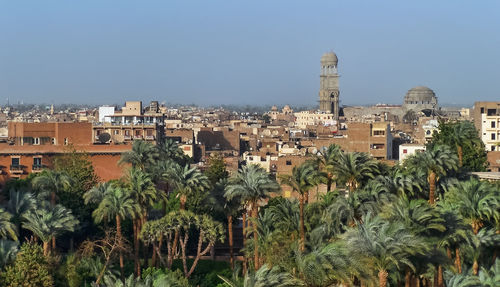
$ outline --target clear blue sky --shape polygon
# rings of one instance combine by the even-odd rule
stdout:
[[[324,52],[334,50],[339,58],[341,104],[400,103],[407,90],[416,85],[425,85],[435,90],[441,104],[472,105],[475,100],[500,100],[500,1],[289,1],[187,1],[126,1],[122,0],[70,1],[0,1],[0,105],[4,105],[8,96],[12,103],[21,100],[32,103],[71,103],[110,104],[139,99],[146,101],[155,99],[169,103],[198,104],[250,104],[254,105],[273,104],[313,105],[317,101],[319,84],[319,59]]]

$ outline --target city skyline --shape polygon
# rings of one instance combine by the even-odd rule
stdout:
[[[320,58],[323,53],[333,51],[338,55],[340,79],[340,105],[401,104],[407,91],[416,86],[424,85],[435,91],[440,105],[456,105],[471,106],[475,100],[494,100],[498,98],[494,83],[500,74],[497,68],[500,63],[495,53],[500,47],[500,37],[497,32],[500,20],[495,17],[499,4],[492,1],[482,2],[481,6],[470,3],[459,7],[450,1],[435,3],[428,1],[413,5],[384,1],[374,4],[318,2],[308,3],[284,2],[241,4],[191,2],[187,3],[165,3],[153,1],[150,6],[125,1],[118,3],[101,3],[96,1],[68,4],[50,2],[25,4],[4,3],[0,13],[0,24],[8,28],[0,41],[0,104],[4,105],[8,97],[11,102],[44,103],[107,104],[122,103],[126,100],[158,100],[173,104],[223,105],[280,105],[311,106],[317,104],[319,88]]]

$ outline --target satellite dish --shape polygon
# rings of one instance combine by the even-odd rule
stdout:
[[[111,138],[111,135],[108,133],[101,133],[98,137],[99,142],[103,144],[108,142]]]

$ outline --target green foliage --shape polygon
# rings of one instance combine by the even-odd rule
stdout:
[[[153,278],[153,286],[158,287],[162,286],[169,287],[187,287],[191,286],[189,283],[188,279],[183,276],[182,272],[178,269],[174,271],[166,269],[150,268],[146,268],[148,269],[143,270],[142,278],[144,279],[148,278]]]
[[[72,146],[65,153],[55,158],[54,163],[54,169],[59,172],[66,174],[71,178],[71,185],[59,191],[58,195],[60,204],[70,209],[75,217],[86,226],[92,222],[91,216],[92,208],[84,205],[83,195],[100,181],[96,174],[92,163],[88,154],[76,151]],[[89,229],[86,229],[81,232],[86,233]]]
[[[20,252],[19,251],[13,264],[6,267],[5,271],[0,274],[0,282],[2,286],[21,287],[46,287],[53,286],[53,279],[49,272],[49,266],[46,258],[43,254],[42,249],[39,245],[32,243],[26,243],[21,246]]]
[[[432,149],[435,145],[448,145],[458,157],[459,155],[459,149],[461,149],[463,160],[462,166],[468,171],[484,171],[488,165],[487,156],[484,145],[479,136],[479,134],[472,122],[468,121],[448,122],[440,121],[438,131],[433,134],[432,141],[428,144],[428,148]]]
[[[14,240],[17,240],[17,232],[16,227],[12,221],[12,214],[0,207],[0,238],[4,238],[8,237]]]
[[[207,165],[208,165],[207,169],[205,170],[205,174],[211,183],[212,186],[214,186],[221,180],[227,179],[229,175],[229,174],[226,169],[225,163],[223,157],[220,155],[216,155],[209,157]]]
[[[12,262],[14,259],[18,251],[18,247],[19,243],[16,241],[7,240],[3,239],[0,239],[0,270],[6,265]]]

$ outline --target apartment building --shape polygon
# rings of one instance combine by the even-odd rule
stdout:
[[[475,102],[473,111],[474,121],[476,128],[480,133],[480,137],[485,145],[487,151],[500,151],[500,102]]]

